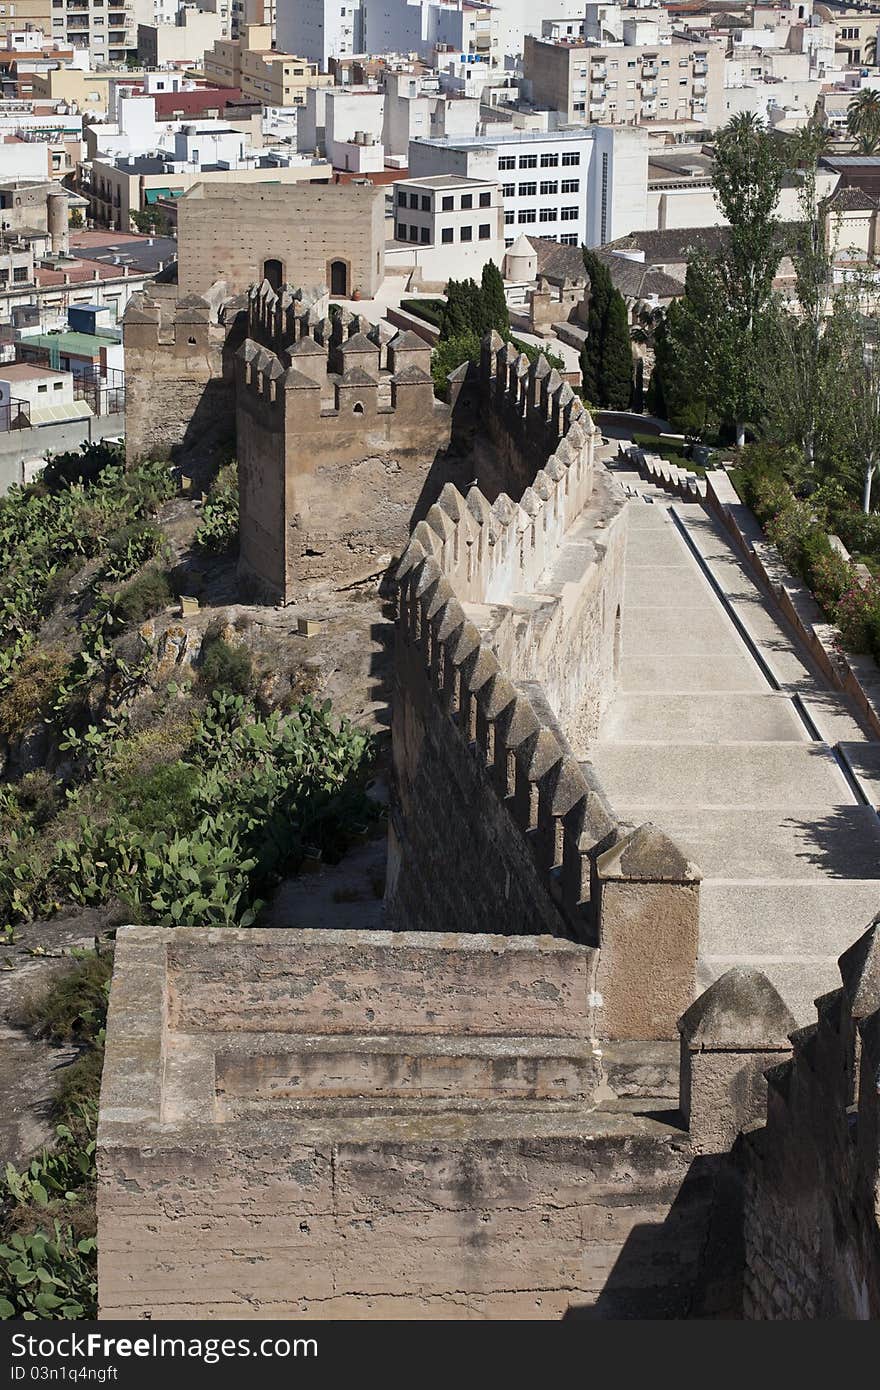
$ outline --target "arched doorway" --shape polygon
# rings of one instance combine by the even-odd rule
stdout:
[[[348,297],[348,266],[345,261],[336,259],[330,262],[330,292],[332,296],[343,297]]]
[[[263,268],[263,278],[268,281],[272,289],[278,293],[283,283],[283,266],[281,260],[272,258],[264,261]]]

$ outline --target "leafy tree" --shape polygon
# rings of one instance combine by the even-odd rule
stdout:
[[[791,141],[790,154],[800,176],[799,201],[801,214],[791,250],[796,278],[796,305],[781,305],[775,320],[773,336],[773,369],[768,375],[768,406],[773,432],[787,442],[796,443],[802,455],[804,483],[811,480],[817,464],[824,466],[835,452],[843,418],[842,392],[846,384],[841,368],[841,320],[837,295],[831,298],[832,313],[828,315],[831,262],[827,247],[827,212],[817,193],[817,164],[825,144],[825,128],[813,120]]]
[[[784,248],[776,213],[784,166],[781,147],[754,116],[737,116],[717,135],[713,179],[716,199],[729,225],[725,249],[717,255],[698,254],[689,263],[685,294],[675,315],[667,318],[668,362],[682,386],[689,382],[690,408],[683,392],[664,381],[669,412],[691,415],[691,427],[696,426],[702,400],[704,421],[711,417],[734,424],[738,444],[744,443],[746,421],[756,424],[764,417],[766,382],[776,309],[772,284]]]

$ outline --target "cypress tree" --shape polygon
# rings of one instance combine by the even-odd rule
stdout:
[[[503,279],[499,270],[493,261],[489,260],[483,269],[481,283],[482,326],[480,332],[484,333],[495,330],[505,339],[509,338],[510,330],[509,315],[504,290]]]
[[[618,410],[629,410],[632,393],[633,360],[628,318],[625,301],[619,291],[612,289],[605,327],[599,381],[599,401],[609,409]]]
[[[456,338],[469,331],[470,327],[469,309],[464,291],[464,283],[450,279],[446,288],[446,302],[443,311],[439,337],[444,340]]]
[[[586,399],[595,404],[603,404],[601,393],[602,364],[607,315],[612,291],[610,275],[606,267],[595,254],[585,249],[583,253],[584,262],[590,281],[590,294],[586,340],[581,352],[581,365],[583,392]]]

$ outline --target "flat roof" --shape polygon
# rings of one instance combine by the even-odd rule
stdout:
[[[33,346],[49,349],[55,348],[64,353],[82,356],[97,357],[102,346],[119,346],[118,340],[113,338],[70,331],[54,334],[28,336],[22,340],[22,347]]]
[[[493,180],[472,178],[474,177],[446,174],[428,176],[398,180],[398,182],[425,188],[444,189],[469,185],[477,185],[486,186],[495,182]]]
[[[502,144],[515,144],[541,142],[593,140],[596,127],[582,126],[553,131],[529,131],[519,130],[501,133],[494,133],[490,136],[467,136],[415,137],[410,143],[450,149],[492,148]]]
[[[33,379],[41,376],[50,377],[69,376],[70,374],[57,371],[36,364],[23,362],[8,364],[0,364],[0,379],[11,381],[20,381]]]

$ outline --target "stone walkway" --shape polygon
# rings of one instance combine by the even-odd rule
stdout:
[[[835,961],[880,910],[880,787],[878,746],[860,726],[845,700],[830,689],[742,566],[726,537],[700,504],[682,504],[619,466],[614,472],[641,495],[631,501],[619,685],[589,755],[619,817],[637,824],[651,819],[675,839],[702,870],[698,991],[734,964],[764,969],[801,1022],[814,1019],[813,998],[840,985]],[[857,782],[847,771],[847,763],[863,771]]]

